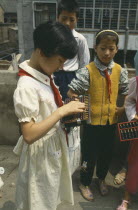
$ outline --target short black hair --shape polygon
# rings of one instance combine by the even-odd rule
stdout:
[[[57,22],[48,21],[44,23],[43,23],[36,27],[36,28],[33,33],[34,48],[37,49],[37,48],[41,49],[45,56],[50,57],[54,55],[59,55],[66,59],[71,59],[77,54],[78,50],[78,46],[76,41],[71,31],[68,26],[66,26],[61,23]]]
[[[63,10],[67,11],[68,12],[75,12],[76,14],[77,19],[79,16],[79,8],[78,1],[76,0],[60,0],[58,4],[58,18],[59,16]]]
[[[119,37],[117,33],[116,32],[112,30],[110,30],[106,29],[108,30],[104,29],[106,30],[101,30],[97,32],[96,37],[96,41],[95,39],[96,45],[97,46],[99,44],[102,39],[106,39],[106,38],[111,40],[115,42],[117,47],[119,41]]]

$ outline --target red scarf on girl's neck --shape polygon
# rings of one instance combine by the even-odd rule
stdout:
[[[110,75],[108,73],[108,69],[104,70],[104,71],[107,83],[108,89],[109,101],[111,104],[111,92],[112,94],[111,87],[111,82]]]
[[[51,76],[49,76],[50,80],[50,84],[53,91],[55,102],[59,108],[60,107],[63,105],[63,104],[61,96],[58,89],[57,88],[53,82],[53,78],[52,80]],[[20,67],[19,69],[18,76],[27,76],[34,77],[22,69]]]

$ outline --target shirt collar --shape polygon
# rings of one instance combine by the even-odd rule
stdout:
[[[78,38],[78,34],[75,30],[74,28],[72,31],[73,36],[76,38]]]
[[[27,60],[23,62],[19,65],[19,67],[31,75],[37,80],[45,84],[50,86],[50,78],[46,75],[45,75],[42,73],[33,68],[28,65],[29,61],[30,60]],[[51,76],[52,78],[54,77],[52,76]]]
[[[95,64],[97,68],[101,71],[103,71],[107,69],[110,70],[112,69],[114,65],[114,61],[112,59],[110,62],[107,66],[103,65],[100,61],[97,56],[95,56],[94,61]]]

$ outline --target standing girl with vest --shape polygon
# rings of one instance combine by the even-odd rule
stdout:
[[[96,42],[95,49],[96,55],[94,61],[92,62],[84,68],[80,69],[76,75],[78,79],[73,79],[70,85],[69,84],[70,89],[68,92],[68,96],[72,97],[77,95],[86,93],[90,94],[91,100],[91,124],[84,125],[84,131],[82,143],[81,147],[82,149],[82,165],[80,175],[80,190],[83,197],[88,200],[92,201],[94,197],[93,196],[92,189],[90,188],[91,180],[93,176],[95,165],[96,167],[96,174],[98,178],[98,183],[100,192],[103,196],[108,193],[108,189],[105,182],[105,178],[107,174],[112,155],[113,145],[114,144],[116,125],[118,116],[124,111],[124,107],[117,107],[116,105],[119,88],[122,94],[127,95],[128,87],[128,78],[127,71],[121,68],[121,66],[114,62],[113,59],[118,50],[118,46],[119,38],[118,34],[114,31],[110,30],[103,30],[98,32],[96,36]]]
[[[125,188],[125,192],[124,197],[121,204],[117,209],[118,210],[127,210],[131,199],[131,195],[136,194],[134,193],[138,192],[138,140],[133,140],[130,145],[130,149],[128,157],[128,168],[126,178]],[[138,75],[137,77],[133,77],[130,81],[130,83],[128,95],[125,101],[125,108],[127,117],[129,121],[134,120],[138,122]],[[137,70],[136,68],[136,72],[137,74]]]

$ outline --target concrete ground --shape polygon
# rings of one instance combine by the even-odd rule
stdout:
[[[104,197],[100,195],[97,187],[96,180],[97,182],[96,177],[94,180],[92,184],[94,196],[95,198],[94,202],[89,202],[84,199],[83,198],[80,194],[78,186],[79,184],[79,170],[73,175],[73,179],[74,195],[75,204],[76,205],[72,206],[65,204],[60,204],[57,209],[58,210],[115,210],[118,205],[123,197],[124,188],[124,184],[119,188],[115,185],[113,183],[113,176],[109,172],[106,178],[106,180],[109,185],[109,193],[108,195]],[[16,176],[18,165],[18,158],[12,153],[13,147],[11,146],[1,146],[0,144],[0,167],[4,167],[5,171],[5,173],[1,176],[4,182],[4,185],[0,193],[1,194],[0,203],[0,210],[14,210],[15,208],[15,203],[14,205],[16,182]],[[136,194],[133,198],[132,202],[129,209],[132,210],[138,210],[138,194]]]

